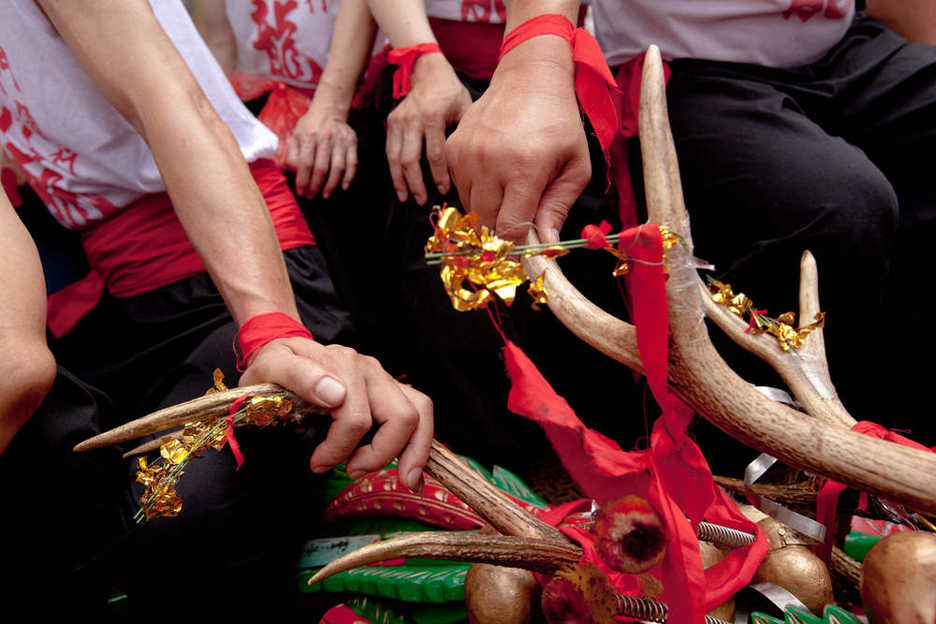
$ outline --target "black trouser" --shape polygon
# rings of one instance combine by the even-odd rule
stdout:
[[[314,531],[315,508],[320,502],[315,493],[320,481],[309,471],[308,460],[326,426],[311,426],[304,435],[280,428],[237,432],[246,462],[238,471],[230,450],[208,451],[190,465],[178,488],[184,506],[180,517],[155,519],[138,528],[124,512],[125,530],[109,559],[115,582],[129,594],[135,609],[148,609],[151,604],[164,603],[169,592],[186,592],[201,602],[204,610],[248,608],[260,604],[288,610],[296,590],[294,565],[305,538]],[[51,344],[56,357],[82,379],[99,387],[114,401],[116,410],[100,423],[105,429],[152,411],[202,395],[212,385],[212,370],[220,368],[229,387],[237,384],[232,343],[237,328],[209,277],[205,273],[136,297],[114,298],[109,296],[66,337]],[[347,314],[339,307],[318,248],[308,246],[284,252],[302,320],[320,342],[343,340],[348,328]],[[132,485],[136,463],[126,459],[119,476],[125,484],[126,510],[136,511],[142,486]],[[91,458],[112,450],[89,452]]]
[[[934,297],[928,279],[933,263],[930,248],[936,222],[936,187],[932,180],[932,155],[936,150],[936,47],[908,43],[878,22],[860,15],[842,41],[821,60],[809,66],[790,70],[684,59],[674,61],[668,89],[669,109],[698,256],[715,263],[722,277],[776,315],[796,308],[799,258],[804,249],[811,250],[819,262],[821,307],[828,312],[826,335],[832,378],[844,401],[856,416],[891,426],[910,427],[921,442],[934,444],[936,429],[915,399],[928,379],[928,365],[918,366],[913,357],[934,342],[924,320],[931,314]]]

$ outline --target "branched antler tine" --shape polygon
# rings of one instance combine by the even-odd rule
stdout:
[[[308,580],[310,585],[343,571],[366,565],[403,557],[414,557],[480,563],[487,563],[548,573],[563,567],[576,565],[582,555],[581,548],[568,541],[558,541],[543,539],[481,535],[474,533],[424,532],[410,534],[363,547],[329,563]]]
[[[796,354],[785,352],[780,348],[775,338],[767,334],[747,333],[748,325],[725,306],[714,302],[707,288],[698,280],[705,314],[738,345],[761,358],[775,370],[808,414],[828,424],[850,428],[855,422],[838,400],[829,376],[824,353],[821,330],[816,330],[807,337],[804,347]],[[813,319],[818,311],[818,279],[814,257],[805,251],[801,264],[801,276],[800,293],[801,308],[800,317],[803,322]],[[804,305],[814,312],[805,312]]]
[[[670,378],[674,391],[714,424],[750,446],[773,455],[789,465],[803,468],[922,510],[936,510],[936,456],[864,436],[808,418],[763,396],[732,371],[713,348],[702,322],[702,298],[697,288],[698,280],[692,261],[687,214],[684,209],[673,140],[667,120],[664,82],[659,50],[651,46],[645,58],[639,120],[648,210],[651,220],[668,225],[684,239],[685,249],[678,245],[668,250],[667,263],[670,275],[667,285],[672,340]]]
[[[124,453],[121,457],[124,459],[158,450],[163,444],[172,440],[181,440],[183,436],[183,429],[177,430],[144,443]]]
[[[463,462],[454,454],[437,441],[433,440],[429,458],[424,470],[441,483],[454,494],[473,509],[496,529],[506,535],[527,538],[537,538],[563,542],[567,542],[566,538],[555,528],[541,521],[509,499],[499,490]]]
[[[287,397],[293,404],[293,410],[300,414],[313,413],[327,414],[327,410],[312,405],[276,384],[258,384],[210,394],[177,405],[171,406],[125,424],[84,441],[75,446],[74,451],[86,451],[134,439],[192,422],[225,416],[236,399],[246,394],[259,395],[278,393],[286,393]]]

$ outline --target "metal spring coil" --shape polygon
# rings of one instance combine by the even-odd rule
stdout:
[[[702,540],[734,547],[742,547],[750,544],[755,541],[755,536],[749,533],[718,525],[702,521],[699,525],[697,533],[697,537]]]
[[[662,624],[667,621],[667,606],[663,603],[652,599],[635,597],[619,594],[617,596],[619,614],[624,616],[641,620],[643,622],[648,622]],[[705,620],[706,624],[730,624],[721,619],[706,615]]]

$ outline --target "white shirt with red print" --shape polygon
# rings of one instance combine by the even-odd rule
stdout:
[[[166,191],[152,154],[142,137],[98,91],[59,35],[32,0],[3,0],[0,4],[0,140],[54,216],[65,228],[81,229],[102,220],[143,195]],[[155,15],[183,57],[218,114],[228,125],[248,162],[274,156],[277,138],[253,117],[237,97],[219,66],[198,34],[180,0],[150,0]]]
[[[506,10],[504,0],[426,0],[427,16],[454,21],[490,23],[503,24],[506,20]]]
[[[750,63],[773,67],[797,67],[816,61],[841,39],[850,25],[855,9],[853,0],[591,0],[597,37],[610,66],[618,65],[644,52],[649,44],[657,44],[666,60],[686,57],[722,61]]]
[[[238,69],[253,74],[261,75],[299,87],[313,88],[317,85],[328,58],[331,36],[341,0],[226,0],[226,11],[237,40],[238,50]]]

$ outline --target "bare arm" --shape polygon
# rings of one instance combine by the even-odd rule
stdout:
[[[0,188],[0,272],[3,276],[4,295],[0,300],[0,353],[4,354],[0,362],[0,454],[4,451],[16,433],[34,412],[51,386],[55,376],[55,361],[45,342],[45,285],[37,251],[28,233],[16,215],[5,194]]]
[[[355,174],[357,165],[357,141],[355,133],[346,123],[357,84],[367,64],[376,33],[376,26],[370,14],[365,0],[342,0],[336,20],[331,40],[328,61],[324,69],[308,112],[300,119],[288,143],[286,165],[296,169],[296,194],[313,197],[321,190],[326,199],[340,185],[347,190]]]
[[[936,3],[932,0],[868,0],[868,12],[871,16],[884,22],[890,27],[910,41],[936,45]]]
[[[223,69],[227,73],[236,69],[238,59],[236,38],[226,13],[225,0],[193,0],[191,7],[192,19],[204,40]]]
[[[266,205],[233,136],[214,110],[170,40],[163,31],[146,0],[38,0],[55,26],[102,94],[137,129],[150,146],[178,216],[238,325],[258,314],[279,312],[299,320],[292,290]],[[241,383],[278,382],[313,402],[333,409],[334,424],[310,461],[316,469],[327,469],[352,454],[348,469],[374,470],[401,451],[401,468],[414,469],[425,464],[431,436],[431,410],[420,396],[416,402],[373,361],[343,347],[325,347],[307,339],[276,339],[260,350]],[[374,422],[381,425],[372,443],[353,451]],[[418,479],[405,478],[406,485],[415,485]]]
[[[428,198],[420,164],[424,144],[433,179],[440,192],[447,193],[451,187],[444,146],[446,126],[459,122],[471,103],[470,95],[442,54],[427,54],[417,58],[411,78],[411,91],[388,117],[386,150],[393,183],[400,201],[405,201],[410,192],[418,203],[424,204]],[[384,0],[368,0],[376,21],[388,37],[394,48],[408,47],[422,43],[437,43],[426,14],[424,0],[400,0],[391,3]]]
[[[480,215],[482,224],[494,226],[500,235],[515,240],[524,240],[530,223],[534,223],[541,237],[551,241],[556,239],[570,207],[587,184],[591,174],[587,145],[574,91],[574,68],[569,43],[561,38],[547,35],[530,38],[507,53],[498,65],[488,90],[467,112],[456,130],[448,139],[446,150],[453,178],[464,206]],[[577,0],[514,0],[507,3],[507,31],[540,14],[561,13],[574,23],[580,6]]]

